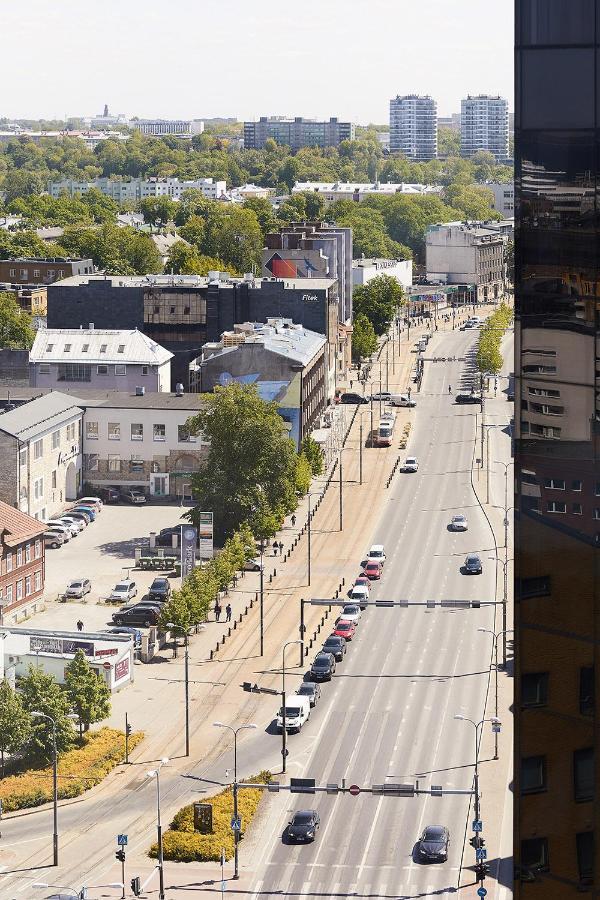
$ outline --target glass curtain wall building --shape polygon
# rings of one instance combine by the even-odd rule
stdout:
[[[598,387],[600,375],[599,293],[600,279],[598,199],[600,144],[600,106],[599,73],[600,0],[516,0],[516,164],[515,490],[515,850],[518,877],[514,896],[562,900],[599,891],[598,854],[593,855],[600,808],[594,801],[598,727],[595,710],[600,628],[600,433]]]

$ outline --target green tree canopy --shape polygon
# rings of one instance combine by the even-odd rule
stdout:
[[[376,351],[378,343],[374,328],[368,317],[363,313],[354,316],[352,338],[352,358],[356,362],[368,357]]]
[[[370,322],[376,335],[385,334],[403,302],[403,289],[395,277],[386,274],[382,274],[370,280],[367,284],[356,287],[353,293],[354,321],[358,317],[363,316]]]
[[[65,689],[72,709],[79,717],[80,736],[89,729],[90,724],[101,721],[110,715],[111,707],[111,697],[110,690],[104,679],[94,671],[82,650],[78,650],[74,658],[67,666],[65,670]]]
[[[27,349],[31,348],[35,335],[31,322],[31,316],[25,311],[20,308],[13,294],[7,291],[0,291],[0,348],[12,348]]]
[[[70,711],[70,702],[67,693],[63,691],[53,676],[34,666],[30,666],[28,673],[20,682],[20,692],[24,708],[31,716],[31,733],[28,750],[31,755],[48,760],[52,755],[53,729],[50,721],[44,718],[31,715],[34,711],[43,712],[56,722],[56,743],[59,754],[73,747],[75,733],[72,722],[67,716]]]
[[[20,695],[14,690],[5,678],[0,683],[0,767],[1,777],[4,778],[5,754],[13,754],[23,750],[29,738],[31,727],[30,715],[23,707]]]
[[[146,223],[162,228],[166,227],[167,224],[174,219],[175,214],[177,207],[177,203],[170,198],[165,196],[159,196],[157,197],[147,197],[142,199],[140,203],[140,210]]]
[[[303,439],[301,445],[301,451],[308,460],[311,467],[312,473],[315,477],[323,473],[324,467],[324,456],[323,451],[318,443],[310,435],[306,435]]]

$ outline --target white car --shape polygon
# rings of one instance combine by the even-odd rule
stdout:
[[[261,563],[260,557],[248,560],[244,564],[244,571],[261,571],[261,569],[264,569],[264,563]]]
[[[124,604],[135,597],[137,594],[137,587],[135,581],[126,580],[116,584],[114,588],[111,592],[108,598],[109,601],[120,601]]]
[[[453,531],[463,531],[463,532],[468,530],[468,522],[466,517],[462,514],[458,514],[451,517],[450,528]]]
[[[360,620],[362,614],[359,603],[354,604],[348,604],[344,606],[341,613],[337,619],[351,622],[356,625]]]
[[[418,471],[418,461],[416,457],[411,456],[406,458],[405,462],[402,468],[403,471],[407,473],[414,473]]]
[[[384,566],[386,559],[384,545],[372,545],[367,555],[367,561],[374,561],[379,562],[382,567]]]
[[[359,584],[352,587],[349,597],[349,599],[357,604],[362,608],[366,608],[369,600],[369,588],[365,585]]]
[[[77,500],[77,505],[89,506],[93,508],[98,512],[101,512],[103,507],[103,502],[101,498],[97,497],[84,497]]]
[[[47,531],[51,531],[59,533],[62,536],[65,543],[71,540],[73,536],[73,531],[69,528],[63,523],[55,521],[44,523]]]
[[[71,528],[77,528],[77,533],[83,530],[86,526],[86,524],[83,520],[74,518],[69,516],[61,516],[59,521],[63,523]]]
[[[75,524],[66,522],[62,519],[56,519],[50,520],[46,523],[49,528],[58,528],[62,527],[68,531],[71,537],[77,536],[79,533],[79,529]]]
[[[417,406],[416,400],[408,397],[408,395],[396,395],[392,397],[390,402],[392,406],[400,407],[413,408]]]

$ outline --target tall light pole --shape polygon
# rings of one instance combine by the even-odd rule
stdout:
[[[359,484],[362,485],[363,483],[363,415],[361,412],[359,415]]]
[[[490,634],[493,638],[494,656],[495,660],[494,664],[495,670],[495,717],[498,718],[498,673],[499,669],[498,660],[498,640],[500,636],[506,635],[506,631],[495,632],[490,629],[479,627],[478,632]],[[499,757],[498,748],[498,732],[494,731],[495,745],[494,758],[496,761]]]
[[[189,715],[189,638],[188,629],[173,623],[167,623],[167,628],[173,631],[178,630],[183,632],[185,641],[184,660],[185,703],[185,755],[189,758],[190,752],[190,738]]]
[[[497,717],[483,718],[477,723],[468,717],[459,714],[455,714],[454,719],[468,722],[475,728],[475,748],[474,771],[474,783],[475,801],[474,805],[475,819],[479,820],[480,816],[479,797],[479,772],[478,768],[479,762],[479,731],[485,722],[490,722],[494,725],[500,725],[500,721]]]
[[[339,527],[340,533],[343,529],[343,455],[344,447],[340,447],[339,452]]]
[[[259,607],[260,629],[260,656],[264,656],[264,538],[261,536],[260,543],[260,571],[259,575],[260,581],[260,602]]]
[[[502,656],[503,660],[502,664],[504,669],[506,668],[507,662],[507,646],[506,635],[510,629],[507,629],[507,611],[508,589],[508,565],[515,560],[512,559],[498,560],[503,568],[503,590],[502,613],[502,627],[503,643],[502,641],[503,651]]]
[[[238,813],[237,780],[237,736],[239,731],[246,729],[256,729],[258,725],[250,723],[234,728],[221,722],[213,722],[214,727],[230,730],[234,737],[234,770],[233,801],[234,805],[233,816],[236,826],[234,830],[234,873],[233,878],[238,880],[239,874],[238,843],[239,845]]]
[[[285,652],[287,647],[291,645],[300,645],[303,647],[303,640],[290,640],[283,645],[282,652],[282,722],[283,726],[282,731],[282,773],[286,772],[287,744],[286,709],[285,671]]]
[[[159,900],[165,900],[164,887],[164,871],[163,842],[161,822],[160,799],[160,771],[163,765],[169,762],[168,758],[162,758],[157,768],[146,772],[146,778],[156,778],[157,804],[157,832],[158,854],[159,884]]]
[[[309,587],[311,584],[311,522],[313,514],[311,507],[311,496],[322,496],[314,492],[310,492],[307,494],[308,502],[307,531],[307,563],[308,585]]]
[[[30,716],[45,719],[51,723],[52,731],[52,766],[53,788],[53,866],[58,866],[59,862],[58,827],[58,791],[57,752],[57,724],[55,719],[46,713],[39,711],[32,711]],[[74,719],[79,717],[73,713],[67,715],[67,718]]]

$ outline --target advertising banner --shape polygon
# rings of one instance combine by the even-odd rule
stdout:
[[[197,537],[197,529],[193,526],[184,524],[181,528],[181,573],[182,579],[185,579],[191,572],[195,564],[195,556]]]
[[[200,512],[199,527],[199,546],[201,559],[212,559],[213,555],[213,512]]]

